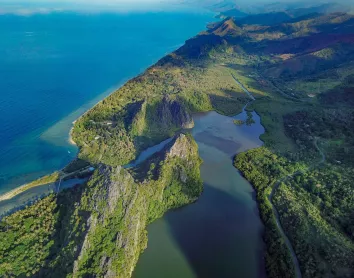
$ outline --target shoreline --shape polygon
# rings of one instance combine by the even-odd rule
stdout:
[[[135,76],[125,79],[121,84],[117,86],[112,88],[109,93],[102,98],[96,102],[89,108],[80,115],[71,123],[71,127],[69,131],[67,141],[70,145],[78,147],[79,150],[75,158],[66,165],[61,169],[57,170],[30,182],[19,186],[7,192],[0,195],[0,202],[4,201],[9,200],[26,191],[34,187],[39,186],[44,184],[39,184],[34,186],[30,184],[35,183],[44,178],[59,172],[73,161],[78,158],[79,152],[80,154],[80,149],[76,143],[73,138],[73,131],[75,123],[88,113],[107,98],[114,94],[124,86],[135,79],[142,75],[150,69],[154,67],[159,61],[175,51],[169,53],[162,57]],[[250,93],[246,95],[254,97]],[[246,108],[244,107],[241,112]],[[216,110],[210,110],[217,112]],[[235,79],[234,76],[231,77]]]
[[[108,92],[108,94],[104,96],[102,96],[104,98],[102,98],[91,105],[91,107],[86,110],[80,115],[71,123],[71,127],[69,131],[67,142],[71,143],[70,144],[78,147],[76,143],[73,139],[72,135],[75,123],[88,113],[107,98],[109,97],[119,90],[129,82],[142,74],[151,67],[155,65],[158,62],[156,62],[147,68],[137,75],[133,77],[126,78],[125,80],[121,82],[121,84],[116,86],[112,86],[111,89],[107,89],[105,92],[109,91]],[[98,98],[102,95],[106,93],[102,93],[102,94],[98,95]],[[76,158],[78,157],[77,155]]]
[[[72,134],[74,126],[74,125],[76,121],[74,121],[71,128],[70,128],[68,141],[71,145],[76,146],[77,146],[77,145],[73,139]],[[77,154],[76,159],[78,156]]]
[[[203,27],[197,30],[196,33],[191,36],[183,38],[180,43],[174,45],[170,47],[162,54],[151,61],[146,67],[142,67],[134,74],[129,75],[121,80],[118,85],[114,85],[109,88],[103,92],[98,94],[94,98],[68,114],[62,119],[55,123],[44,132],[41,136],[73,113],[78,112],[77,110],[82,109],[81,113],[77,113],[76,117],[72,118],[69,124],[69,130],[67,136],[63,136],[64,142],[68,143],[69,145],[77,147],[78,151],[74,158],[65,165],[64,168],[74,160],[77,159],[80,151],[80,149],[73,138],[73,132],[75,123],[88,113],[107,98],[114,94],[124,86],[135,79],[144,74],[159,63],[159,61],[163,59],[167,56],[173,53],[185,45],[188,40],[199,34],[207,29],[209,24],[213,22],[213,19],[217,19],[216,16],[219,13],[211,12],[210,10],[206,9],[212,16],[208,22],[204,22]],[[32,183],[37,181],[46,176],[43,176],[24,184],[21,184],[14,188],[9,191],[5,191],[4,193],[0,194],[0,202],[2,201],[11,199],[17,195],[27,190],[27,186]],[[61,169],[55,169],[48,172],[47,171],[47,175],[51,175],[56,172],[60,172]]]
[[[59,176],[60,172],[61,171],[56,171],[48,175],[43,176],[38,179],[26,184],[24,184],[3,194],[0,195],[0,202],[10,200],[17,196],[18,195],[32,188],[48,184],[55,183]]]
[[[115,93],[127,84],[145,73],[150,69],[158,64],[158,62],[176,51],[181,47],[183,47],[188,39],[187,39],[173,51],[169,52],[152,63],[147,67],[143,69],[137,74],[133,76],[125,78],[121,81],[119,85],[113,86],[97,96],[101,98],[90,105],[90,101],[87,105],[92,106],[86,110],[80,115],[71,123],[71,127],[68,134],[67,143],[73,146],[76,146],[79,150],[77,154],[73,160],[63,167],[64,168],[76,159],[77,159],[80,151],[80,149],[76,143],[73,138],[73,131],[75,123],[88,113],[107,98]],[[9,200],[26,191],[31,188],[36,187],[30,185],[48,176],[52,175],[61,171],[60,169],[53,172],[49,172],[48,174],[30,182],[19,186],[11,190],[0,195],[0,202],[4,201]],[[104,93],[108,91],[108,95]],[[38,186],[44,184],[39,184]]]
[[[41,177],[25,184],[23,184],[13,189],[2,194],[0,194],[0,202],[7,201],[12,199],[22,193],[32,188],[39,186],[46,185],[43,183],[36,184],[38,182],[42,179],[60,172],[60,171],[68,165],[73,161],[78,158],[78,154],[77,154],[74,159],[67,164],[62,168]],[[72,136],[74,125],[80,118],[86,114],[98,104],[121,88],[128,82],[134,78],[140,75],[141,73],[138,74],[138,75],[132,78],[127,78],[127,80],[123,81],[121,85],[117,85],[119,86],[113,88],[108,94],[98,101],[94,103],[92,107],[86,110],[73,121],[71,125],[72,125],[69,131],[67,140],[66,141],[71,145],[78,147]],[[36,185],[32,185],[35,183]],[[149,68],[151,67],[150,65]]]

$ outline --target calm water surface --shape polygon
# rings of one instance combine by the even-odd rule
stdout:
[[[236,126],[233,122],[233,118],[220,115],[214,112],[195,115],[195,126],[192,133],[198,144],[200,155],[204,162],[201,167],[201,175],[204,182],[204,192],[197,202],[183,208],[168,213],[148,227],[148,234],[149,240],[147,249],[140,258],[134,274],[134,278],[143,278],[150,277],[159,278],[218,277],[225,278],[229,277],[248,278],[266,277],[262,258],[263,250],[262,234],[263,228],[260,220],[255,199],[255,192],[251,186],[232,165],[232,159],[234,154],[263,145],[259,138],[264,131],[257,114],[253,113],[255,124],[248,126]],[[246,120],[247,116],[245,112],[234,118]]]
[[[100,13],[79,13],[67,12],[21,16],[9,15],[0,15],[0,158],[0,194],[55,170],[60,169],[76,156],[77,148],[68,143],[68,135],[72,122],[81,114],[130,78],[134,77],[166,54],[177,48],[186,40],[205,28],[206,24],[213,20],[213,14],[190,10],[158,12]]]

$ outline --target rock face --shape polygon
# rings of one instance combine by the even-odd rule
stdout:
[[[142,151],[171,136],[184,129],[192,128],[195,124],[189,110],[183,100],[175,95],[162,96],[163,92],[159,90],[159,95],[150,96],[147,94],[143,96],[134,97],[121,103],[120,99],[109,105],[104,109],[99,105],[83,116],[77,121],[73,129],[73,138],[80,148],[79,158],[93,164],[101,163],[112,166],[124,165],[136,159],[138,154]],[[100,113],[95,110],[99,109]]]
[[[176,100],[171,99],[167,96],[165,97],[164,97],[161,103],[158,108],[158,117],[161,121],[161,125],[165,126],[166,127],[171,126],[171,124],[174,126],[183,128],[187,129],[192,128],[194,127],[194,123],[193,119],[190,114],[184,106]]]
[[[173,144],[169,149],[167,153],[167,156],[170,157],[178,157],[183,159],[187,159],[189,155],[193,153],[194,149],[194,146],[192,146],[186,136],[187,135],[181,134],[176,138],[176,139]]]
[[[145,225],[147,218],[147,214],[148,204],[145,200],[144,192],[140,188],[128,171],[120,167],[113,167],[101,165],[90,184],[89,190],[90,202],[89,207],[91,214],[87,232],[79,256],[74,265],[73,274],[74,277],[80,277],[87,273],[87,265],[89,261],[94,261],[97,268],[90,273],[98,276],[109,277],[130,277],[138,258],[138,254],[146,247],[146,238]]]
[[[134,103],[128,106],[125,122],[126,127],[133,136],[140,136],[154,129],[160,130],[164,129],[168,130],[172,128],[183,129],[194,128],[194,122],[191,115],[184,105],[177,100],[170,97],[171,96],[166,96],[159,100],[156,107],[151,103],[146,100]],[[147,110],[148,106],[150,107],[148,113]]]
[[[156,163],[160,159],[158,175],[157,179],[146,179],[140,183],[134,180],[133,176],[125,168],[101,165],[89,182],[78,209],[90,214],[86,226],[86,233],[73,268],[73,277],[93,276],[98,277],[130,277],[138,260],[140,253],[147,247],[147,236],[146,227],[148,223],[161,216],[169,209],[193,202],[202,191],[202,184],[199,173],[200,161],[196,144],[190,136],[182,134],[174,139],[168,147],[163,151],[164,155],[159,155],[151,159],[151,163]]]

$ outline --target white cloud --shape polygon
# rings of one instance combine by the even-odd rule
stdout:
[[[40,14],[44,14],[52,12],[67,11],[99,12],[106,11],[119,12],[149,10],[162,10],[175,8],[179,0],[11,0],[0,0],[0,14],[9,14],[24,15],[24,16],[38,13]]]

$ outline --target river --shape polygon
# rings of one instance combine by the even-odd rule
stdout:
[[[265,132],[258,115],[253,111],[252,115],[255,123],[249,126],[245,125],[238,126],[233,123],[234,119],[246,120],[248,114],[244,111],[239,115],[232,117],[223,116],[215,112],[202,113],[194,116],[195,126],[192,133],[198,145],[200,155],[204,162],[201,167],[201,175],[204,182],[204,192],[197,202],[188,206],[166,213],[164,217],[152,223],[148,228],[148,247],[140,258],[133,276],[135,278],[140,278],[152,277],[156,278],[221,277],[236,277],[240,278],[265,277],[265,272],[263,258],[264,245],[262,240],[263,226],[260,220],[254,191],[252,187],[233,166],[233,156],[237,153],[261,146],[262,142],[258,137]]]
[[[58,187],[58,183],[56,182],[33,187],[22,192],[18,194],[12,198],[7,200],[0,201],[0,220],[4,216],[8,215],[11,212],[13,212],[25,207],[26,205],[30,205],[43,197],[48,195],[56,191]],[[88,179],[86,178],[81,179],[75,178],[61,182],[60,191],[65,189],[70,188],[76,185],[85,183]]]

